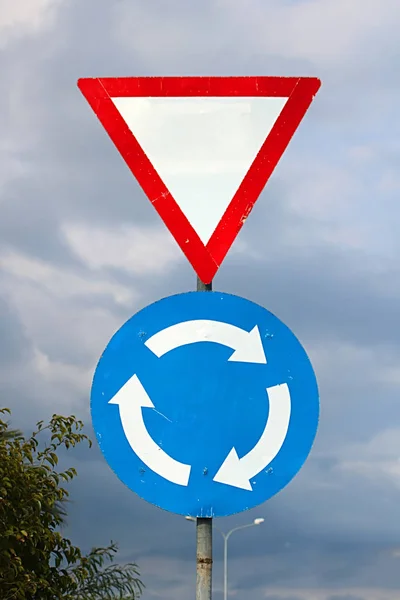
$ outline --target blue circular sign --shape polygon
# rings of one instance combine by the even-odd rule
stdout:
[[[109,465],[124,483],[146,501],[171,512],[191,517],[223,517],[252,508],[269,499],[287,485],[301,468],[311,449],[318,425],[319,405],[317,382],[310,362],[303,347],[294,335],[277,317],[262,307],[241,297],[219,292],[191,292],[167,297],[146,307],[129,319],[114,335],[102,355],[95,372],[91,395],[92,421],[99,445]]]

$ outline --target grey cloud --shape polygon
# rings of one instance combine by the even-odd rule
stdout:
[[[18,315],[11,305],[7,297],[3,295],[0,298],[0,403],[2,408],[7,407],[13,409],[12,420],[14,428],[22,428],[26,425],[31,426],[31,420],[36,419],[37,407],[40,403],[40,393],[37,393],[38,388],[42,388],[42,384],[37,381],[37,376],[32,365],[33,357],[33,346],[22,325]]]
[[[329,596],[327,600],[363,600],[361,596],[349,594],[344,594],[346,595],[339,594],[341,595],[333,595]]]
[[[304,153],[312,161],[319,153],[347,168],[344,148],[380,137],[384,149],[392,128],[393,88],[389,61],[377,59],[372,70],[368,60],[352,57],[349,65],[317,67],[314,60],[273,56],[252,44],[246,49],[241,28],[228,22],[229,10],[223,3],[155,5],[97,0],[84,3],[76,1],[62,4],[55,29],[34,38],[15,42],[4,50],[2,61],[4,88],[15,90],[13,103],[4,94],[0,102],[2,121],[14,154],[21,162],[25,174],[11,176],[2,191],[2,219],[0,223],[0,244],[90,278],[95,275],[71,253],[60,228],[67,220],[104,225],[158,223],[158,218],[75,85],[79,76],[192,73],[232,73],[315,74],[324,78],[323,90],[277,173],[246,224],[239,238],[261,259],[238,253],[229,255],[215,280],[215,288],[243,295],[269,308],[291,327],[315,356],[324,341],[340,352],[345,342],[359,349],[373,349],[375,368],[364,358],[349,364],[333,355],[331,368],[321,374],[321,426],[311,457],[297,478],[280,495],[253,511],[217,522],[224,530],[262,515],[267,523],[233,538],[230,547],[230,583],[239,596],[274,599],[267,586],[293,588],[287,599],[303,598],[300,589],[325,586],[335,600],[347,598],[333,589],[341,587],[378,586],[394,588],[398,580],[398,565],[390,553],[400,535],[397,523],[399,492],[394,482],[378,473],[370,478],[342,470],[343,450],[355,441],[366,442],[378,432],[399,421],[398,384],[378,381],[376,376],[388,365],[398,363],[399,281],[397,263],[378,258],[371,239],[372,264],[365,252],[359,252],[313,237],[318,220],[291,214],[287,194],[294,192],[288,168]],[[62,457],[77,464],[80,475],[72,488],[68,533],[83,546],[107,543],[110,538],[119,540],[123,557],[146,565],[147,597],[183,598],[194,591],[194,529],[192,524],[144,503],[117,481],[96,448]],[[34,363],[34,341],[54,361],[93,368],[97,358],[62,328],[53,327],[31,341],[17,313],[3,300],[0,305],[1,396],[14,407],[14,426],[29,426],[69,403],[88,421],[88,396],[47,382]],[[101,269],[109,280],[139,289],[142,305],[169,294],[195,288],[195,276],[183,257],[176,269],[161,277],[132,276],[117,269]],[[119,305],[108,295],[84,293],[68,303],[77,314],[99,308],[123,321],[130,316],[129,307]],[[383,205],[365,204],[366,220],[382,219],[381,237],[399,217],[394,204],[392,214],[374,217]],[[148,35],[148,48],[122,41],[116,19],[125,13],[129,36]],[[285,236],[289,228],[302,230],[305,248],[313,240],[314,255],[287,244]],[[215,599],[221,598],[221,539],[215,533]],[[166,590],[166,574],[156,572],[157,561],[175,560]],[[172,46],[156,48],[161,23]],[[381,148],[373,168],[380,173],[388,158]],[[172,45],[176,25],[181,46],[178,55]],[[362,167],[355,179],[375,177]],[[390,158],[395,169],[399,151],[393,146]],[[356,600],[360,595],[349,592],[347,600]],[[358,197],[357,211],[364,205]],[[210,43],[205,47],[205,29]]]
[[[51,202],[56,203],[58,199],[57,194],[52,195],[44,178],[40,181],[32,179],[9,186],[5,186],[4,193],[6,199],[2,202],[5,209],[5,216],[0,225],[1,246],[8,248],[15,248],[24,253],[47,261],[50,256],[52,261],[60,265],[76,263],[68,247],[59,235],[59,219],[52,210],[48,210],[48,206]]]
[[[30,357],[31,349],[31,344],[15,312],[12,308],[7,300],[5,296],[0,296],[0,362],[1,368],[7,369],[8,367],[22,364],[24,360]]]
[[[268,594],[265,596],[266,600],[301,600],[301,598],[295,594],[291,595],[280,595]]]
[[[121,74],[143,72],[144,57],[137,54],[132,58],[128,50],[117,55],[104,40],[116,34],[110,24],[116,24],[119,10],[130,11],[127,7],[105,2],[89,2],[83,9],[81,4],[64,5],[59,14],[58,24],[69,43],[67,53],[64,45],[59,42],[57,30],[49,32],[41,38],[30,42],[27,60],[19,64],[19,70],[30,68],[36,73],[28,89],[21,88],[21,93],[29,94],[32,117],[39,140],[26,158],[36,167],[26,183],[27,189],[9,189],[10,201],[6,207],[12,221],[8,230],[10,235],[14,231],[14,243],[42,256],[44,244],[49,243],[55,260],[72,259],[60,235],[58,228],[60,218],[78,219],[104,223],[136,222],[156,222],[157,216],[145,198],[96,118],[75,86],[77,78],[86,74],[103,73]],[[313,109],[314,119],[308,119],[308,134],[331,92],[321,96]],[[96,16],[96,27],[87,36],[87,23]],[[233,64],[221,52],[221,70],[226,71],[225,66]],[[35,225],[39,240],[29,243],[30,233]],[[146,22],[147,10],[132,7],[133,15],[136,9]],[[16,49],[13,45],[9,58],[16,60]],[[207,20],[213,11],[210,5],[203,18]],[[195,22],[193,11],[185,16]],[[221,20],[225,15],[223,10],[216,12]],[[211,71],[217,73],[218,69],[214,64]],[[162,6],[157,18],[162,18]],[[161,65],[161,73],[165,71],[165,65]],[[15,206],[15,195],[20,199]],[[280,70],[279,62],[275,68]],[[140,27],[140,21],[134,25]]]
[[[397,564],[389,558],[395,535],[373,541],[368,535],[357,540],[354,531],[346,533],[335,520],[330,532],[324,532],[323,522],[318,531],[309,531],[310,519],[304,512],[304,504],[297,502],[291,508],[277,499],[250,512],[231,519],[219,519],[215,525],[227,531],[229,527],[248,522],[261,514],[266,518],[265,525],[233,535],[229,545],[230,579],[232,589],[245,590],[257,599],[262,586],[283,587],[301,588],[311,586],[331,588],[352,587],[363,585],[389,587],[397,582]],[[98,543],[111,535],[119,539],[124,559],[130,558],[146,564],[167,557],[182,564],[174,580],[190,586],[193,577],[190,573],[194,563],[194,526],[183,519],[163,512],[145,504],[115,481],[112,485],[112,474],[104,473],[97,483],[89,487],[91,496],[86,499],[88,508],[82,512],[83,487],[74,494],[76,505],[72,507],[73,526],[72,534],[84,543],[88,537]],[[215,581],[217,586],[221,576],[222,545],[218,532],[215,532]],[[149,577],[150,590],[161,586],[162,582],[156,572]],[[93,528],[99,521],[104,525],[93,533]],[[326,517],[335,519],[327,506]],[[317,491],[311,486],[310,492],[313,498]],[[174,597],[168,595],[168,590],[164,590],[165,598]],[[92,507],[89,513],[89,503]]]

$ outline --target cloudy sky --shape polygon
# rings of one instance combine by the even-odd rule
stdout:
[[[400,237],[400,175],[399,0],[152,0],[0,0],[1,94],[0,181],[0,376],[1,404],[12,407],[14,426],[28,429],[54,412],[79,415],[90,427],[89,394],[94,367],[107,341],[126,319],[142,307],[168,294],[194,289],[195,275],[133,178],[77,88],[76,79],[87,76],[162,75],[312,75],[324,81],[319,94],[214,281],[216,289],[243,295],[265,306],[292,328],[312,358],[320,386],[321,418],[316,444],[303,470],[283,492],[257,509],[217,522],[225,530],[263,516],[265,524],[233,535],[230,541],[230,591],[232,597],[275,600],[393,600],[400,586]],[[80,449],[68,458],[80,471],[74,487],[67,534],[85,548],[118,540],[121,559],[138,561],[146,587],[145,599],[181,600],[194,596],[194,525],[145,503],[119,483],[96,447],[89,452]],[[215,600],[222,598],[222,538],[215,532]]]

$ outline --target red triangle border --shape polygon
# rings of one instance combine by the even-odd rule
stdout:
[[[304,116],[321,85],[321,81],[313,77],[267,77],[131,77],[109,78],[82,78],[78,80],[78,87],[92,108],[129,168],[203,283],[210,283],[226,255]],[[194,229],[168,190],[112,101],[111,97],[130,97],[170,97],[201,96],[220,97],[224,96],[247,97],[287,96],[288,100],[206,246],[202,242]]]

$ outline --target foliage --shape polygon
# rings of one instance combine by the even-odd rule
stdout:
[[[64,508],[69,493],[62,485],[74,478],[77,474],[74,468],[57,471],[58,452],[62,446],[67,449],[85,441],[92,445],[89,439],[82,431],[83,423],[74,417],[53,416],[49,424],[37,423],[37,428],[28,439],[18,431],[10,429],[8,423],[1,419],[9,410],[4,408],[0,413],[0,599],[5,600],[92,600],[131,599],[139,597],[143,588],[136,564],[132,563],[123,566],[113,563],[117,547],[113,542],[107,548],[96,548],[86,555],[59,532],[66,515]]]

